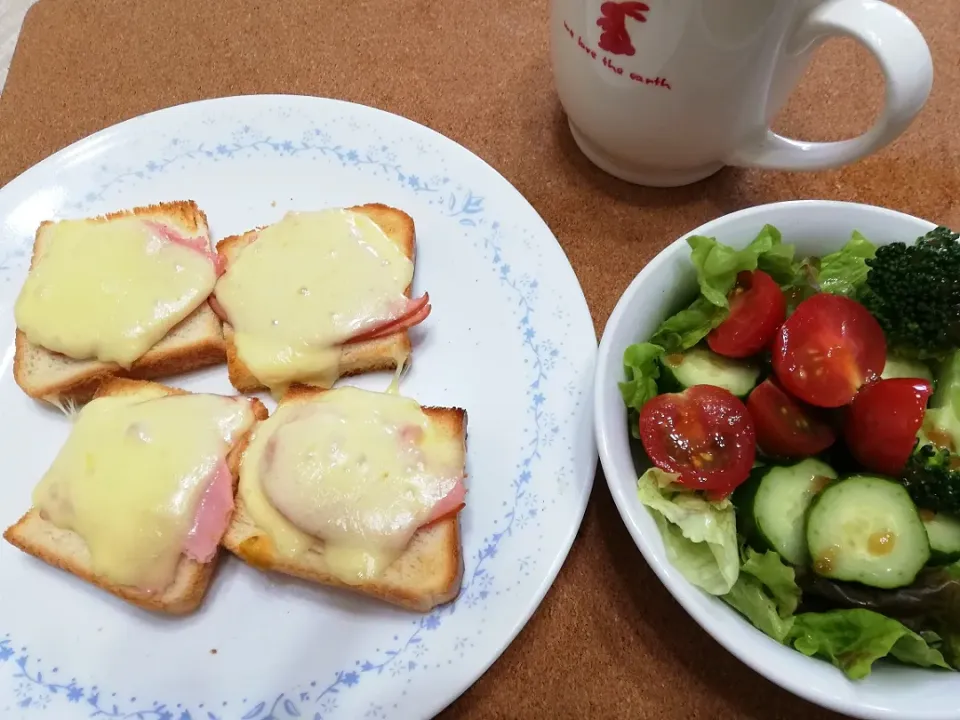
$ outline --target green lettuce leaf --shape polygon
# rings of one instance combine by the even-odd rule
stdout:
[[[749,574],[761,582],[770,594],[776,605],[778,611],[782,617],[788,617],[795,612],[799,604],[801,596],[801,589],[797,583],[794,568],[783,562],[780,555],[772,550],[761,554],[747,547],[744,563],[741,567],[741,571]]]
[[[941,650],[947,660],[954,669],[960,670],[960,631],[949,631],[942,639]]]
[[[939,650],[953,667],[960,670],[960,562],[949,566],[929,567],[922,570],[910,586],[889,590],[880,590],[857,584],[831,580],[807,571],[799,573],[798,580],[805,598],[827,604],[835,609],[860,608],[873,611],[902,622],[914,630],[935,632],[940,638]]]
[[[793,626],[793,615],[799,604],[801,592],[796,582],[794,569],[784,563],[777,552],[759,553],[748,547],[736,584],[721,598],[746,617],[756,627],[779,642],[783,642]]]
[[[793,261],[794,247],[782,244],[780,232],[768,224],[746,248],[737,250],[704,236],[694,236],[688,239],[701,293],[690,305],[662,322],[648,343],[660,347],[665,354],[682,352],[695,346],[726,318],[729,310],[727,296],[735,285],[738,272],[759,267],[770,274],[780,283],[790,282],[798,273]],[[638,387],[650,387],[646,382],[648,371],[641,373],[644,379],[640,385],[634,383],[629,370],[626,374],[628,389],[621,388],[628,406],[634,407],[632,400],[645,394],[637,391]],[[624,357],[625,366],[646,368],[645,360],[652,350],[642,350],[644,363]],[[627,349],[636,356],[638,351]]]
[[[765,225],[756,238],[747,246],[747,250],[757,253],[757,267],[771,276],[774,280],[780,284],[788,283],[796,274],[795,249],[793,245],[783,244],[780,232],[773,225]]]
[[[819,270],[820,258],[810,256],[802,259],[795,265],[793,278],[781,286],[787,302],[787,316],[791,315],[800,303],[818,292],[819,285],[817,279]]]
[[[865,281],[869,270],[865,260],[875,258],[876,247],[859,232],[854,231],[850,239],[842,249],[822,257],[817,278],[820,291],[831,294],[850,296],[855,293]]]
[[[629,408],[639,412],[645,403],[658,394],[657,383],[660,373],[660,366],[658,360],[664,353],[664,347],[651,343],[637,343],[627,347],[623,355],[624,374],[625,380],[618,384],[625,404]]]
[[[728,311],[726,307],[720,307],[713,304],[701,295],[688,307],[667,319],[659,327],[651,339],[651,342],[662,347],[666,354],[682,352],[695,346],[726,318]]]
[[[768,273],[780,284],[791,282],[796,273],[794,265],[794,246],[782,244],[780,232],[772,225],[765,225],[755,239],[743,249],[738,250],[705,236],[691,236],[687,241],[692,250],[691,259],[696,269],[698,282],[702,296],[710,303],[721,308],[728,308],[727,296],[736,283],[736,277],[740,272],[761,269]]]
[[[782,286],[788,300],[788,315],[803,300],[819,292],[848,296],[854,296],[864,282],[869,271],[866,260],[875,257],[876,248],[868,239],[855,230],[850,239],[842,249],[819,258],[815,257],[805,258],[795,265],[793,278]]]
[[[889,655],[904,663],[921,667],[949,668],[942,654],[928,645],[922,637],[896,620],[866,609],[845,609],[819,613],[804,613],[796,616],[787,639],[800,652],[809,656],[816,656],[829,661],[844,672],[851,679],[861,679],[869,675],[875,662]]]
[[[926,668],[933,667],[951,669],[941,652],[931,646],[941,642],[941,638],[935,633],[927,631],[921,635],[908,630],[893,646],[890,651],[891,655],[902,663]]]
[[[649,509],[660,530],[668,560],[688,581],[711,594],[722,595],[728,593],[737,581],[740,570],[740,563],[734,507],[728,499],[718,502],[710,502],[697,493],[686,490],[676,483],[676,476],[652,467],[638,481],[638,497]]]

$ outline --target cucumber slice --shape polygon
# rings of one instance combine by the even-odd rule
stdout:
[[[881,374],[881,378],[885,379],[898,378],[922,378],[932,383],[934,378],[930,368],[922,362],[900,358],[887,355],[886,362],[884,368]]]
[[[675,353],[663,357],[664,378],[671,391],[680,391],[696,385],[713,385],[727,390],[738,397],[745,397],[756,385],[761,371],[756,364],[724,357],[715,353],[699,345],[683,353]]]
[[[921,517],[928,537],[931,550],[931,564],[950,564],[960,559],[960,519],[943,513],[935,514],[921,511]]]
[[[807,510],[818,493],[833,480],[837,478],[837,473],[827,464],[813,457],[792,465],[763,467],[754,471],[749,480],[736,491],[734,500],[751,544],[760,551],[774,550],[787,562],[798,566],[808,564],[808,555],[805,525]]]
[[[858,582],[875,588],[890,589],[910,585],[930,558],[930,543],[916,507],[905,488],[892,479],[873,475],[854,475],[829,485],[812,503],[807,520],[806,535],[814,573],[833,579]]]

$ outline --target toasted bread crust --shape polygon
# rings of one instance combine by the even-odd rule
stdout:
[[[4,539],[17,548],[52,566],[70,573],[128,602],[144,609],[175,615],[189,614],[199,607],[210,583],[217,561],[202,565],[185,557],[178,566],[173,583],[161,594],[148,594],[135,588],[111,584],[97,576],[89,569],[89,558],[82,540],[75,533],[61,529],[43,519],[38,511],[31,508],[19,521],[4,532]]]
[[[169,201],[126,209],[88,218],[91,222],[104,223],[117,219],[133,216],[146,217],[162,215],[167,219],[175,221],[184,229],[193,232],[208,231],[208,221],[205,213],[199,207],[194,200],[185,201]],[[48,226],[54,225],[58,221],[46,220],[39,225],[38,233]],[[30,267],[32,268],[40,248],[35,243]]]
[[[38,510],[31,508],[19,521],[4,532],[3,536],[10,544],[50,565],[71,573],[96,586],[143,609],[175,615],[187,614],[197,609],[205,596],[219,559],[219,554],[210,562],[202,563],[183,557],[178,565],[173,583],[161,593],[150,594],[133,587],[117,585],[93,573],[90,567],[89,552],[83,539],[77,533],[59,528],[41,517]],[[189,394],[184,390],[138,380],[116,378],[105,381],[96,392],[95,397],[125,395],[148,388],[160,395],[176,395]],[[246,432],[234,445],[227,457],[227,463],[233,477],[233,490],[236,491],[240,459],[249,441],[251,432]],[[249,399],[256,419],[262,421],[269,416],[265,407],[258,399]]]
[[[15,336],[14,380],[29,397],[52,402],[67,399],[84,403],[92,398],[101,383],[111,377],[126,377],[138,379],[162,378],[222,363],[227,355],[219,319],[205,300],[195,311],[176,326],[126,371],[117,364],[95,360],[75,360],[29,342],[23,332],[18,329]],[[165,220],[175,222],[190,233],[209,232],[206,216],[194,201],[175,201],[123,210],[89,219],[101,223],[129,216],[162,216]],[[43,233],[54,221],[44,221],[37,229],[30,266],[31,270],[43,250]]]
[[[29,342],[22,331],[16,330],[14,365],[14,379],[27,395],[36,399],[51,402],[68,398],[79,403],[90,401],[103,381],[113,378],[148,380],[170,377],[223,363],[226,357],[226,348],[219,319],[205,301],[202,306],[172,329],[170,333],[140,358],[127,371],[114,363],[87,360],[79,361],[47,350]],[[39,359],[55,358],[64,369],[71,368],[72,372],[56,376],[44,382],[31,371],[32,364]],[[185,346],[179,346],[167,339],[183,328],[206,326],[206,336]]]
[[[399,360],[409,356],[412,348],[408,332],[404,331],[385,337],[348,345],[342,348],[339,377],[355,375],[382,370],[392,370],[396,368]],[[345,209],[366,215],[378,225],[390,239],[394,241],[415,265],[416,243],[414,220],[403,211],[378,203],[350,207]],[[250,393],[268,390],[238,356],[232,327],[225,321],[223,328],[226,351],[228,373],[231,384],[241,393]],[[217,243],[216,250],[223,257],[227,269],[240,252],[252,242],[263,227],[259,227],[245,233],[224,238]],[[412,285],[405,288],[405,296],[410,297]]]
[[[323,585],[340,588],[366,595],[412,610],[424,612],[454,599],[459,594],[463,572],[463,562],[458,513],[420,528],[401,557],[376,580],[360,585],[348,585],[329,573],[321,545],[293,559],[284,558],[277,554],[269,537],[257,527],[243,505],[242,499],[238,494],[234,518],[223,540],[223,545],[247,563],[261,570],[281,573]],[[459,438],[466,446],[467,414],[463,409],[424,407],[424,412],[454,438]],[[307,401],[325,391],[301,385],[292,387],[281,401],[281,405]]]

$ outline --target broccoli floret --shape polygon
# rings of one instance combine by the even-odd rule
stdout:
[[[960,458],[945,448],[939,448],[930,444],[921,444],[915,450],[908,461],[902,476],[902,481],[908,492],[918,507],[938,513],[960,514]]]
[[[960,345],[960,236],[945,227],[938,227],[920,238],[913,244],[895,243],[879,247],[874,258],[866,260],[869,272],[858,299],[876,318],[885,332],[889,347],[905,357],[922,358],[939,358]]]

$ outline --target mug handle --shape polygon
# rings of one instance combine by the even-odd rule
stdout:
[[[878,61],[885,79],[885,101],[879,117],[870,129],[858,137],[834,142],[805,142],[783,137],[766,128],[761,136],[733,153],[724,163],[734,166],[788,170],[827,170],[852,163],[884,147],[903,133],[919,112],[929,96],[933,79],[933,66],[930,51],[920,31],[904,13],[889,4],[876,0],[830,0],[812,9],[795,31],[788,51],[800,55],[832,36],[850,37],[865,46]]]

